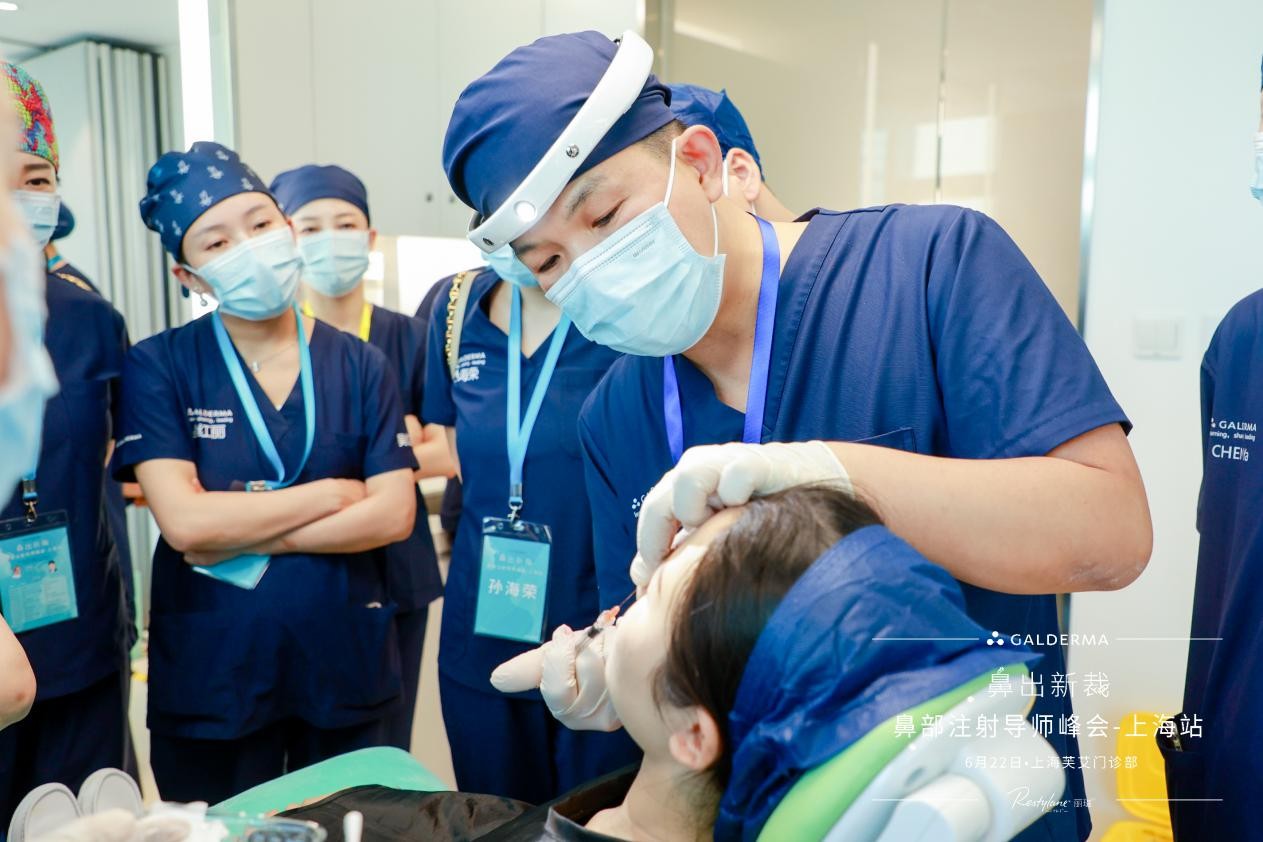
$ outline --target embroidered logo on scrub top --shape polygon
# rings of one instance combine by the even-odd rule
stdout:
[[[411,437],[406,433],[397,433],[397,446],[400,448],[411,448]]]
[[[459,357],[457,363],[457,369],[453,379],[453,383],[464,383],[473,382],[479,379],[481,369],[486,363],[486,354],[482,352],[470,352]]]
[[[642,494],[632,500],[631,507],[634,518],[638,518],[646,496],[646,494]]]
[[[227,425],[233,423],[233,411],[229,409],[217,410],[210,410],[190,407],[186,409],[186,415],[192,430],[193,439],[225,440]]]
[[[1256,441],[1259,427],[1256,422],[1212,418],[1209,425],[1208,436],[1210,440],[1209,447],[1210,456],[1215,459],[1228,461],[1249,462],[1252,448]]]

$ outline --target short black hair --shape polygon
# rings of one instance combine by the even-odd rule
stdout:
[[[677,119],[673,119],[638,142],[643,145],[655,156],[663,160],[669,159],[673,140],[682,134],[688,126]]]

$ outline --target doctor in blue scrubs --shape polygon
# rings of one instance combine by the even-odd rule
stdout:
[[[450,463],[446,442],[440,428],[431,434],[428,446],[418,418],[423,395],[425,328],[417,319],[376,306],[366,300],[363,283],[376,233],[371,227],[367,191],[359,177],[338,166],[307,165],[278,174],[269,188],[293,226],[303,261],[303,312],[373,345],[384,353],[399,384],[405,423],[419,464],[425,466],[437,460]],[[404,693],[402,702],[386,723],[386,742],[407,751],[410,747],[429,604],[442,594],[442,584],[424,501],[417,488],[414,496],[417,514],[414,528],[407,540],[387,547],[389,591],[396,608],[395,623],[401,659]]]
[[[123,764],[126,727],[125,694],[130,628],[124,621],[122,578],[103,499],[106,454],[113,434],[114,395],[122,369],[126,334],[122,317],[98,295],[48,273],[44,284],[48,318],[43,337],[53,370],[35,359],[25,375],[34,389],[23,412],[29,419],[43,418],[37,463],[22,465],[23,480],[9,487],[0,521],[0,607],[31,661],[39,689],[28,718],[0,733],[0,825],[6,825],[17,802],[34,786],[55,780],[76,789],[96,768]],[[59,157],[51,111],[41,86],[20,67],[0,62],[4,80],[21,92],[15,99],[21,119],[17,167],[9,184],[40,248],[48,242],[57,221]],[[42,397],[57,388],[61,390],[43,406]]]
[[[1144,570],[1153,537],[1144,489],[1125,435],[1129,425],[1079,336],[1027,260],[993,220],[960,207],[889,206],[849,212],[813,210],[791,223],[768,222],[722,194],[724,159],[710,129],[679,124],[669,106],[670,93],[650,72],[652,49],[630,31],[618,42],[589,32],[542,38],[515,51],[461,93],[444,144],[444,163],[453,191],[476,211],[468,238],[486,252],[510,243],[547,295],[589,340],[625,353],[587,401],[579,420],[595,532],[602,607],[616,603],[633,583],[644,586],[680,526],[697,526],[712,510],[806,481],[855,488],[876,502],[893,530],[964,582],[969,612],[980,624],[1004,634],[1029,634],[1044,658],[1034,666],[1038,681],[1064,671],[1054,593],[1123,587]],[[1080,772],[1071,768],[1064,804],[1023,835],[1023,839],[1086,839],[1091,829]],[[577,635],[570,645],[548,647],[542,673],[576,671]],[[1045,694],[1032,714],[1069,715],[1070,700]],[[1078,754],[1074,738],[1052,734],[1061,755]],[[598,688],[570,688],[577,698],[602,698]],[[822,138],[820,166],[833,166]]]
[[[1263,293],[1260,289],[1237,303],[1219,325],[1202,360],[1201,381],[1203,476],[1197,512],[1200,540],[1182,715],[1169,719],[1158,740],[1165,762],[1173,830],[1177,842],[1205,839],[1259,839],[1258,786],[1263,777],[1263,653],[1263,535],[1260,509],[1263,504],[1263,449],[1258,442],[1263,421],[1263,379],[1259,375],[1263,351]],[[1259,132],[1255,140],[1255,175],[1250,191],[1263,205],[1263,97],[1261,93]]]
[[[138,343],[128,354],[123,377],[124,408],[114,468],[118,479],[137,478],[162,533],[154,555],[148,718],[152,766],[163,799],[215,802],[293,769],[380,741],[383,720],[400,701],[400,669],[386,569],[385,546],[408,539],[414,527],[413,456],[391,367],[377,348],[301,314],[296,303],[301,261],[290,226],[262,181],[229,148],[201,141],[185,152],[166,153],[152,166],[139,211],[177,264],[174,274],[192,293],[217,300],[216,312]]]
[[[462,481],[462,505],[445,593],[439,653],[440,698],[459,789],[542,803],[583,782],[632,762],[640,753],[626,735],[571,731],[554,719],[536,691],[501,696],[488,680],[496,665],[531,649],[557,626],[586,626],[599,611],[590,514],[583,488],[583,468],[575,418],[583,401],[619,355],[585,339],[543,294],[529,272],[507,251],[491,255],[491,267],[464,281],[470,284],[454,378],[447,364],[445,310],[453,280],[444,282],[430,323],[423,418],[447,426]]]

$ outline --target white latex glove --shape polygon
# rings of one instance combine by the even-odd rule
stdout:
[[[673,539],[680,528],[696,528],[721,509],[741,505],[755,497],[767,495],[798,485],[829,482],[848,492],[853,491],[848,473],[830,448],[821,440],[800,443],[730,444],[699,446],[685,451],[677,465],[665,475],[646,496],[640,511],[637,530],[638,552],[631,565],[631,577],[638,589],[646,588],[654,571],[669,553]]]
[[[574,631],[563,625],[555,631],[551,640],[498,666],[489,679],[499,692],[511,693],[539,689],[544,700],[555,718],[569,729],[610,732],[620,729],[621,723],[608,695],[605,678],[605,647],[616,627],[608,627],[576,654],[577,645],[585,636],[585,631]]]

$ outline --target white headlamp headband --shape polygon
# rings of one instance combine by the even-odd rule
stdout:
[[[485,219],[475,212],[467,238],[485,253],[491,253],[524,233],[547,211],[591,152],[610,129],[636,101],[651,71],[653,56],[652,48],[637,34],[629,30],[623,33],[618,50],[605,73],[573,118],[526,177],[500,206]]]

